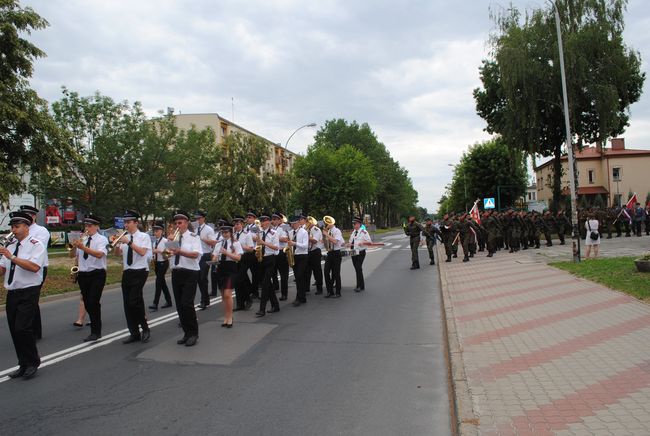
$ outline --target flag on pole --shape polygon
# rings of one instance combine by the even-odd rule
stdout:
[[[636,203],[638,202],[637,193],[634,193],[633,195],[628,201],[626,205],[626,209],[633,209]]]
[[[477,199],[474,204],[471,210],[470,211],[470,216],[479,224],[481,224],[480,213],[478,208],[478,204],[479,200]]]
[[[623,209],[621,214],[625,216],[630,224],[632,223],[632,219],[630,215],[628,214],[627,209]]]

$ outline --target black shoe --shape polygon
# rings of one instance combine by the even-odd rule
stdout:
[[[188,337],[184,345],[188,347],[196,345],[198,338],[197,336],[191,336],[189,337]]]
[[[315,295],[319,295],[323,294],[323,292],[321,289],[320,291],[316,291],[315,294]]]
[[[430,265],[435,265],[435,261],[433,260],[431,260],[430,263]]]
[[[186,343],[186,342],[188,338],[185,336],[181,338],[182,339],[177,340],[177,344],[181,345]]]
[[[357,287],[358,288],[354,288],[354,292],[358,292],[357,293],[361,291],[361,289]]]
[[[453,254],[453,258],[457,258],[459,256],[457,254]]]
[[[285,301],[289,298],[288,297],[283,295],[283,297],[282,295],[279,299],[279,301]]]
[[[21,377],[24,375],[26,368],[26,367],[21,366],[16,370],[6,375],[8,376],[8,377],[13,379],[16,378]]]
[[[331,298],[335,295],[331,292],[328,292],[327,295],[324,296],[324,298]]]
[[[147,343],[150,339],[150,329],[147,329],[142,331],[141,340],[142,343]]]
[[[471,260],[467,257],[464,257],[462,261],[464,262],[468,262]]]
[[[410,267],[410,270],[412,270],[416,269],[416,265],[415,267],[414,265]]]
[[[292,301],[292,306],[297,307],[301,305],[301,302],[297,300],[296,299],[293,303]]]
[[[38,367],[34,366],[29,366],[24,369],[23,379],[26,380],[33,378],[36,374],[38,369]]]
[[[78,327],[83,327],[83,323],[78,323],[75,321],[74,323],[73,321],[73,326]]]
[[[445,262],[451,262],[452,260],[451,261],[451,256],[448,256]]]
[[[259,318],[265,316],[265,312],[263,311],[259,311],[255,313],[255,317]]]
[[[96,341],[102,336],[100,335],[90,334],[89,336],[83,339],[83,342],[89,342]]]
[[[123,344],[128,344],[141,341],[141,337],[138,335],[131,335],[122,341]]]
[[[224,322],[224,323],[221,324],[222,329],[223,328],[227,327],[228,324]]]
[[[172,303],[168,302],[166,303],[160,307],[162,308],[160,309],[164,309],[167,308],[172,307]]]
[[[247,302],[246,300],[245,306],[245,310],[249,310],[252,306],[252,301],[248,300]]]
[[[227,323],[226,328],[230,328],[229,329],[233,327],[233,323],[235,322],[232,322],[228,324]]]
[[[206,310],[209,306],[209,304],[203,303],[202,302],[199,306],[199,309],[202,310]]]
[[[269,313],[275,313],[280,311],[280,308],[278,307],[272,307],[271,309],[266,312]]]
[[[158,310],[158,306],[156,305],[151,305],[147,307],[149,308],[151,312],[154,312]]]
[[[493,255],[494,254],[490,253],[485,257],[493,257]]]

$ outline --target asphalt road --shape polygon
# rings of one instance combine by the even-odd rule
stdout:
[[[66,434],[114,435],[118,434],[321,435],[450,435],[450,413],[437,270],[425,262],[425,250],[420,251],[422,270],[410,271],[410,253],[406,250],[407,240],[400,235],[389,235],[383,240],[392,244],[367,254],[365,264],[366,292],[354,293],[354,271],[348,259],[342,264],[343,298],[328,300],[310,293],[307,304],[297,308],[284,304],[281,311],[256,320],[252,312],[236,312],[234,329],[221,329],[222,312],[219,303],[199,313],[200,337],[196,347],[177,346],[175,342],[181,335],[172,309],[151,314],[152,340],[146,344],[121,345],[119,332],[125,328],[120,291],[107,291],[103,296],[104,340],[91,346],[81,344],[89,329],[73,329],[78,299],[72,298],[42,304],[45,337],[38,344],[44,363],[34,380],[8,380],[2,375],[17,363],[3,312],[0,316],[0,433],[13,435]],[[147,305],[152,301],[152,283],[145,290]],[[295,288],[290,286],[290,301]]]

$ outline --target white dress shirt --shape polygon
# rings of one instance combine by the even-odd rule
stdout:
[[[87,255],[87,259],[84,259],[84,254],[87,254],[82,250],[77,248],[77,256],[79,271],[82,272],[88,272],[94,270],[107,268],[107,251],[108,239],[97,232],[95,235],[89,236],[90,240],[89,248],[92,250],[101,251],[104,255],[98,259],[90,254]]]
[[[309,231],[309,237],[317,240],[317,243],[314,243],[310,242],[309,245],[309,251],[312,251],[317,249],[321,249],[323,248],[322,237],[322,231],[316,226],[312,226],[312,227]]]
[[[176,265],[176,255],[172,255],[170,259],[170,265],[172,269],[176,269],[181,268],[191,270],[199,271],[200,269],[199,263],[202,252],[202,247],[200,239],[197,234],[193,233],[187,230],[181,236],[180,249],[185,252],[194,252],[200,254],[195,258],[191,258],[180,255],[178,265]]]
[[[43,273],[42,269],[45,265],[46,249],[42,243],[30,234],[21,241],[16,257],[21,259],[25,259],[36,264],[42,268],[35,272],[31,272],[22,268],[16,264],[13,277],[12,284],[8,283],[12,261],[8,258],[4,256],[0,259],[0,266],[5,267],[4,282],[4,287],[8,290],[22,289],[35,286],[40,286],[43,281]],[[6,248],[13,254],[16,249],[17,239]]]
[[[294,247],[294,255],[301,255],[308,254],[308,250],[309,240],[307,231],[302,227],[300,227],[296,230],[292,230],[292,239],[296,244]]]
[[[369,233],[363,229],[355,230],[350,234],[349,243],[351,244],[351,248],[357,250],[361,251],[362,250],[366,250],[367,246],[359,244],[363,242],[368,243],[372,243]]]
[[[279,240],[278,233],[270,227],[266,230],[262,230],[258,235],[259,239],[264,241],[274,246],[279,246]],[[279,250],[275,250],[267,246],[263,246],[264,257],[276,255],[279,253]]]
[[[214,229],[210,225],[204,224],[197,226],[196,235],[201,238],[202,254],[211,253],[214,248],[202,240],[205,239],[213,241],[217,240]]]
[[[239,242],[242,247],[243,250],[245,246],[249,248],[254,248],[255,244],[253,240],[252,239],[252,234],[243,230],[240,232],[234,232],[235,239]]]
[[[166,247],[166,244],[168,240],[165,236],[161,236],[161,238],[155,239],[156,240],[152,243],[153,245],[153,249],[158,249],[156,250],[164,251]],[[166,260],[165,259],[161,253],[154,253],[154,261],[158,262],[162,262]]]
[[[334,243],[332,247],[332,251],[340,250],[343,246],[344,244],[344,240],[341,231],[336,227],[332,227],[329,231],[332,238],[336,239],[336,242]]]
[[[235,240],[234,242],[230,239],[226,240],[222,238],[215,246],[212,254],[216,256],[219,261],[222,255],[221,250],[224,245],[226,245],[225,249],[231,253],[233,249],[236,254],[241,255],[243,254],[243,250],[241,246],[240,242]],[[229,257],[225,255],[225,261],[229,261],[236,262],[236,260]]]
[[[274,229],[278,235],[278,237],[280,250],[282,250],[287,247],[287,243],[285,240],[284,242],[279,240],[279,238],[288,238],[288,235],[286,231],[282,228],[282,224],[280,225],[274,228]]]
[[[48,230],[44,227],[39,225],[34,222],[30,225],[29,229],[29,233],[33,238],[38,239],[45,248],[45,260],[44,267],[49,267],[49,257],[47,252],[47,248],[49,243],[50,238],[50,234]]]
[[[124,243],[120,244],[120,249],[122,250],[123,264],[123,270],[132,269],[136,270],[143,269],[149,270],[149,262],[152,253],[151,250],[152,248],[151,239],[149,235],[138,230],[132,234],[127,232],[125,235],[127,242],[133,236],[133,244],[139,247],[144,247],[146,250],[144,257],[140,255],[133,249],[133,261],[131,265],[127,265],[128,244]]]

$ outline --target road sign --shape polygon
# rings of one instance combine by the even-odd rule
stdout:
[[[484,198],[484,209],[494,209],[495,207],[495,199],[493,198]]]

